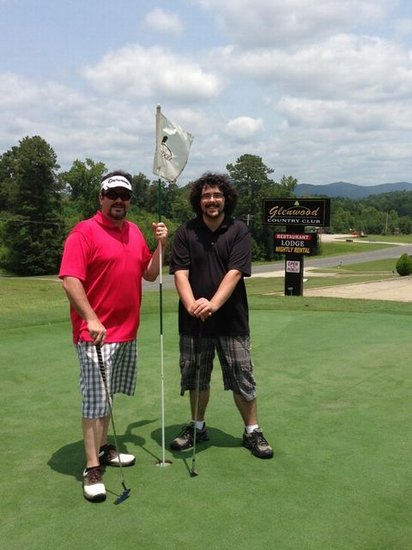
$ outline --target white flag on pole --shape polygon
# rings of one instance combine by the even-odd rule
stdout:
[[[161,112],[158,105],[156,115],[156,148],[154,160],[153,171],[155,174],[171,182],[176,181],[186,165],[188,158],[191,145],[194,137],[177,125],[168,120]]]

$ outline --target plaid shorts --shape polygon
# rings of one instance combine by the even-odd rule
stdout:
[[[198,358],[200,367],[200,391],[209,390],[215,352],[217,352],[223,376],[224,389],[242,395],[248,402],[256,398],[256,384],[254,376],[250,350],[250,338],[246,336],[231,336],[209,337],[205,336],[200,339],[189,335],[180,335],[180,342],[181,396],[187,390],[196,390],[196,367]]]
[[[79,341],[76,347],[80,365],[80,388],[82,396],[82,412],[83,418],[100,418],[109,415],[109,405],[107,401],[106,393],[99,367],[95,345],[89,342]],[[133,395],[136,387],[137,369],[137,348],[136,341],[117,343],[106,343],[101,347],[103,361],[105,369],[108,392],[111,397],[115,393],[123,393],[127,395]]]

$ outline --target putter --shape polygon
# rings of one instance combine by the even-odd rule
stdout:
[[[116,451],[119,457],[119,472],[121,480],[121,484],[123,488],[122,494],[113,502],[117,505],[123,502],[129,497],[131,489],[126,487],[125,480],[123,473],[118,444],[113,414],[112,406],[106,380],[106,374],[100,345],[96,344],[96,349],[98,360],[99,367],[104,386],[106,397],[108,402],[113,433],[115,446]]]
[[[198,413],[199,404],[200,382],[200,358],[201,342],[203,330],[203,323],[204,322],[200,321],[199,330],[197,339],[196,344],[196,392],[194,422],[195,420],[194,429],[193,445],[192,460],[192,465],[190,473],[191,477],[195,477],[199,475],[195,465],[196,455],[196,439],[197,431],[196,424]]]

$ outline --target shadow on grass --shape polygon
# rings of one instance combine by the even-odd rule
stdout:
[[[237,448],[241,446],[241,439],[233,436],[219,429],[207,426],[209,441],[198,443],[196,446],[196,455],[207,450],[208,448],[213,447]],[[173,425],[165,427],[165,434],[166,446],[168,450],[173,456],[176,459],[184,461],[185,464],[188,471],[190,471],[193,452],[193,447],[182,451],[174,451],[170,449],[170,442],[179,434],[183,427],[182,425]],[[162,432],[161,427],[151,432],[152,439],[158,443],[161,448],[162,445]]]
[[[54,470],[59,473],[75,477],[78,481],[82,481],[82,472],[84,468],[85,461],[85,457],[83,439],[72,443],[70,443],[62,447],[53,453],[47,464]],[[143,420],[129,424],[124,435],[117,434],[117,441],[120,452],[128,452],[127,445],[131,443],[137,447],[148,453],[156,458],[151,452],[146,449],[144,445],[147,440],[131,432],[133,430],[156,421],[154,420]],[[114,441],[109,432],[109,442],[114,444]]]

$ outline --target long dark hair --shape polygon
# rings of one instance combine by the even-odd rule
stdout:
[[[225,213],[228,217],[232,214],[236,206],[238,197],[238,193],[228,175],[208,172],[204,174],[197,180],[191,184],[191,189],[189,199],[193,210],[199,217],[202,213],[200,205],[202,191],[204,187],[218,187],[225,197]]]

